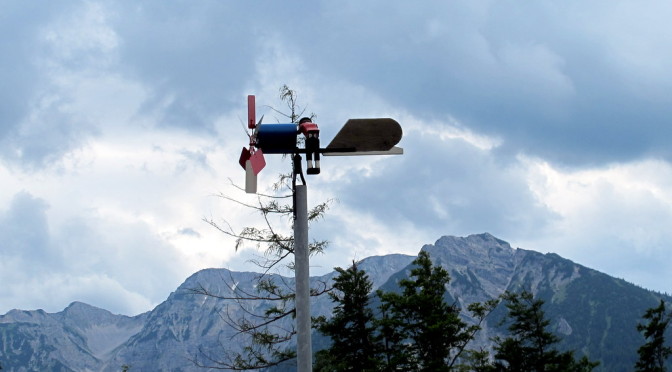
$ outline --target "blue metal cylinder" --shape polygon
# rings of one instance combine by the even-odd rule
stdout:
[[[256,136],[256,147],[261,149],[265,154],[292,153],[296,148],[298,129],[297,124],[259,124]]]

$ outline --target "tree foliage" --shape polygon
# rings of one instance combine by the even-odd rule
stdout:
[[[334,288],[339,291],[329,294],[335,305],[333,317],[328,320],[322,319],[318,330],[332,339],[331,347],[318,353],[317,371],[448,371],[453,369],[468,343],[472,340],[485,316],[495,307],[497,300],[482,304],[473,304],[468,308],[479,322],[474,325],[468,325],[460,318],[459,308],[446,302],[446,286],[450,279],[448,273],[442,267],[433,265],[427,252],[422,251],[413,263],[409,278],[399,281],[401,292],[375,292],[380,302],[376,313],[371,309],[369,303],[372,285],[365,273],[358,269],[356,264],[347,270],[336,268],[339,275],[334,281]]]
[[[665,333],[672,317],[672,311],[666,312],[665,302],[661,300],[658,306],[647,309],[643,317],[649,323],[637,325],[637,330],[643,333],[646,341],[638,350],[639,359],[636,363],[635,370],[639,372],[666,372],[666,361],[672,353],[672,347],[665,345]]]
[[[315,326],[321,333],[330,337],[332,341],[331,347],[327,350],[322,350],[317,353],[315,371],[376,371],[378,364],[376,356],[379,352],[379,348],[375,333],[374,314],[369,305],[369,297],[373,286],[367,274],[358,268],[357,263],[353,262],[352,266],[347,269],[335,268],[338,275],[334,280],[333,289],[328,295],[335,304],[332,317],[328,321],[323,317],[318,318]]]
[[[384,315],[380,323],[387,341],[386,353],[392,354],[387,359],[392,370],[397,369],[425,371],[448,371],[456,357],[456,352],[470,340],[467,324],[459,318],[459,309],[445,301],[446,287],[450,279],[447,271],[441,267],[433,265],[427,252],[422,250],[417,259],[413,261],[414,266],[410,273],[410,277],[399,282],[402,292],[379,293],[382,302],[381,309]]]
[[[572,351],[560,352],[555,347],[560,340],[558,336],[549,331],[550,320],[546,318],[543,308],[543,300],[535,299],[530,292],[524,291],[520,293],[504,293],[503,298],[509,311],[506,319],[510,321],[508,328],[509,336],[503,339],[495,338],[495,361],[494,366],[496,371],[532,371],[536,372],[549,371],[590,371],[599,364],[591,361],[584,357],[576,361]]]

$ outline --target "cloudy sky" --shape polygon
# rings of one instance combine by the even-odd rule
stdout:
[[[665,1],[420,1],[142,1],[70,1],[48,2],[6,0],[0,14],[0,314],[14,308],[59,311],[76,299],[129,316],[152,309],[193,272],[210,266],[249,270],[245,261],[256,253],[252,248],[234,252],[234,242],[202,220],[227,221],[236,229],[259,222],[252,212],[216,196],[221,193],[250,202],[256,201],[230,185],[243,183],[244,173],[236,161],[247,140],[241,124],[246,118],[246,94],[257,94],[258,112],[269,123],[283,120],[267,106],[283,109],[277,90],[285,83],[298,92],[299,104],[316,113],[325,143],[348,118],[393,117],[404,127],[403,156],[323,159],[322,175],[309,177],[309,204],[334,199],[327,217],[312,228],[311,237],[332,242],[326,254],[313,258],[313,273],[320,274],[356,259],[393,252],[413,254],[442,235],[464,236],[486,231],[521,248],[554,253],[649,289],[672,293],[672,29],[668,24],[672,3]],[[288,171],[288,162],[267,155],[269,164],[259,178],[260,189],[269,189],[279,172]]]

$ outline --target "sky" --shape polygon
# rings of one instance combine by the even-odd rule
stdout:
[[[392,117],[404,129],[402,156],[322,158],[322,174],[308,177],[309,205],[331,200],[328,214],[310,227],[311,238],[331,242],[324,254],[312,257],[310,273],[319,275],[357,259],[391,253],[413,254],[445,235],[462,236],[488,232],[518,248],[553,253],[648,289],[672,293],[672,81],[672,29],[667,25],[672,3],[663,0],[531,1],[304,1],[68,1],[48,2],[5,0],[0,11],[0,303],[0,314],[16,308],[58,312],[75,300],[131,316],[153,309],[196,270],[214,267],[253,271],[250,259],[264,253],[247,244],[236,252],[233,241],[204,220],[238,230],[262,223],[256,214],[220,195],[253,204],[258,200],[232,185],[244,185],[244,173],[237,161],[242,147],[248,144],[244,128],[247,94],[256,94],[257,110],[267,123],[283,122],[279,89],[285,84],[297,92],[299,105],[315,115],[325,145],[349,118]],[[286,158],[267,154],[267,167],[259,174],[259,190],[268,194],[279,173],[290,171]],[[277,229],[288,231],[288,220],[280,220]]]

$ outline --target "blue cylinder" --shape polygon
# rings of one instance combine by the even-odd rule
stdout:
[[[297,140],[298,128],[296,124],[260,124],[256,136],[256,147],[261,149],[265,154],[282,153],[291,153],[297,148]]]

